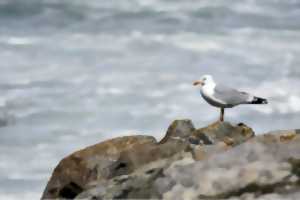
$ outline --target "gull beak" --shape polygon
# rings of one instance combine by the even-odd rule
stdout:
[[[200,80],[196,81],[192,84],[195,86],[199,85],[203,86],[204,84],[204,82]]]

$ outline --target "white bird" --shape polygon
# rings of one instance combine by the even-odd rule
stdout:
[[[195,86],[200,85],[201,87],[200,92],[202,96],[209,104],[213,106],[218,107],[221,109],[220,116],[220,121],[224,121],[224,116],[225,108],[231,108],[238,105],[243,104],[266,104],[268,103],[267,99],[257,97],[248,93],[239,91],[235,89],[223,85],[217,84],[216,84],[212,76],[210,75],[205,75],[199,80],[194,82],[193,85]]]

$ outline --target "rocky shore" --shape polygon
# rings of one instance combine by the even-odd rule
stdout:
[[[201,199],[229,199],[233,200],[268,199],[300,199],[300,130],[275,131],[255,136],[254,130],[244,124],[233,125],[227,122],[217,122],[204,128],[196,129],[190,120],[176,120],[170,125],[164,138],[158,142],[152,136],[136,135],[116,138],[102,142],[78,151],[63,159],[54,170],[41,199],[156,199],[180,200]]]

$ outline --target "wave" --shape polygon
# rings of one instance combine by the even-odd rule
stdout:
[[[94,33],[105,33],[118,32],[122,33],[134,30],[144,30],[148,32],[176,32],[180,30],[191,32],[198,32],[209,33],[212,31],[224,32],[230,29],[238,29],[250,27],[259,29],[282,30],[286,29],[293,30],[298,30],[300,27],[296,19],[300,18],[300,13],[298,12],[299,4],[292,2],[279,3],[274,0],[268,0],[265,4],[258,1],[248,1],[241,3],[238,1],[223,2],[203,0],[198,2],[190,1],[183,2],[179,1],[153,1],[149,2],[142,0],[133,1],[127,0],[120,2],[111,1],[107,2],[81,1],[76,0],[72,1],[60,1],[54,0],[50,1],[28,0],[5,0],[0,3],[0,21],[4,22],[9,21],[1,30],[17,29],[30,31],[34,27],[35,31],[44,30],[60,31],[62,27],[64,31]],[[282,9],[288,11],[283,13]]]

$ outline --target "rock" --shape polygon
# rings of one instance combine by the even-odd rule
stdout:
[[[231,147],[242,143],[250,139],[255,135],[252,129],[245,125],[241,123],[235,126],[227,122],[216,122],[206,127],[199,129],[195,129],[193,123],[189,120],[175,120],[169,127],[165,136],[159,143],[162,144],[178,141],[189,144],[190,150],[194,154],[194,159],[198,160],[205,159],[216,153],[219,153],[227,150]]]
[[[166,134],[163,139],[158,143],[162,144],[168,142],[166,141],[175,140],[180,140],[185,141],[188,137],[192,135],[192,134],[195,130],[193,123],[192,124],[191,120],[175,120],[169,127]]]
[[[170,157],[177,153],[188,149],[188,144],[181,141],[169,141],[163,144],[158,145],[153,137],[147,136],[130,136],[128,137],[117,138],[97,144],[74,153],[61,161],[54,171],[49,181],[42,197],[42,199],[56,198],[73,198],[88,187],[92,183],[96,181],[103,181],[111,179],[117,176],[129,174],[140,167],[148,163],[161,159]]]
[[[154,187],[154,183],[157,178],[163,176],[164,169],[168,167],[172,161],[188,157],[193,161],[191,154],[181,152],[167,159],[163,159],[156,161],[150,163],[144,166],[137,170],[133,173],[129,175],[125,175],[114,178],[108,181],[97,184],[93,186],[89,189],[77,196],[76,199],[124,199],[160,199],[161,197],[159,191]]]
[[[174,167],[170,167],[164,171],[165,176],[156,180],[156,187],[160,187],[161,196],[165,199],[226,199],[230,198],[235,199],[247,194],[252,194],[254,198],[250,195],[249,199],[263,198],[264,195],[276,194],[280,196],[292,195],[296,192],[300,191],[299,173],[300,169],[300,134],[294,136],[295,131],[283,131],[281,132],[271,133],[253,138],[247,142],[229,150],[213,156],[207,159],[190,164]],[[168,186],[164,189],[162,182],[169,182],[173,183],[173,187]],[[289,140],[282,141],[281,138],[288,135],[293,135]],[[300,198],[298,194],[296,199]]]
[[[162,161],[158,161],[158,163],[155,168],[150,168],[146,170],[138,170],[132,174],[119,176],[110,180],[106,182],[99,183],[77,196],[76,199],[91,199],[89,200],[96,199],[141,199],[160,198],[158,193],[153,186],[153,181],[158,177],[162,177],[163,166],[166,164]]]
[[[241,123],[236,126],[234,126],[227,122],[220,122],[218,121],[204,128],[199,129],[193,132],[193,133],[189,138],[190,143],[197,144],[209,145],[218,143],[219,142],[223,142],[228,145],[233,146],[240,144],[246,141],[255,136],[253,130],[249,127]]]
[[[230,149],[231,147],[226,144],[222,142],[218,142],[217,144],[211,145],[198,145],[193,148],[192,149],[193,158],[196,160],[200,160],[207,159],[216,154],[224,152]]]
[[[131,136],[127,137],[117,138],[104,142],[100,143],[76,152],[62,160],[55,169],[51,177],[43,194],[42,199],[59,198],[73,198],[83,190],[84,190],[87,184],[93,181],[107,179],[120,175],[130,173],[143,162],[139,159],[136,161],[134,156],[129,157],[126,153],[130,150],[134,151],[142,147],[146,149],[153,148],[156,146],[156,141],[153,137],[147,136]]]
[[[233,125],[227,122],[217,122],[203,128],[195,129],[190,120],[176,120],[170,125],[164,138],[158,144],[152,136],[130,136],[117,138],[99,143],[74,153],[63,159],[55,169],[41,199],[116,199],[169,199],[175,200],[188,199],[236,199],[300,199],[300,130],[294,130],[276,131],[256,136],[251,128],[243,124]]]

